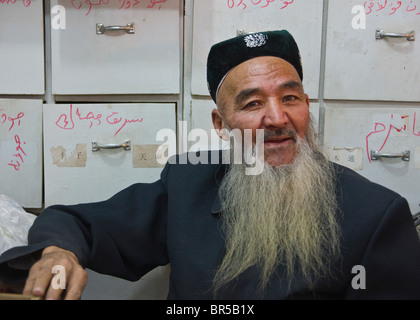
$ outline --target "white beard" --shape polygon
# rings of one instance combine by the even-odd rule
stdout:
[[[232,165],[225,177],[219,190],[222,206],[223,231],[226,238],[226,253],[214,279],[214,290],[216,291],[252,266],[258,266],[260,271],[260,290],[264,289],[279,264],[285,265],[290,282],[299,273],[311,286],[322,276],[329,272],[331,262],[339,255],[340,233],[336,215],[337,209],[334,175],[331,165],[317,149],[312,128],[305,140],[297,138],[297,155],[293,163],[276,167],[271,166],[265,163],[263,172],[258,175],[244,175],[245,165]]]

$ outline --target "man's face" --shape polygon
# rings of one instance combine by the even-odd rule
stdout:
[[[213,109],[212,116],[215,129],[240,129],[243,135],[244,129],[252,129],[253,137],[253,143],[255,143],[256,129],[265,129],[264,150],[264,159],[269,165],[277,166],[293,162],[296,154],[296,137],[305,138],[309,122],[309,98],[304,92],[300,78],[294,67],[286,61],[276,57],[259,57],[247,61],[237,66],[227,75],[218,92],[217,99],[218,109]]]

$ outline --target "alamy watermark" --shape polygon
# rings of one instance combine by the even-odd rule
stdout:
[[[54,274],[56,275],[52,278],[51,285],[54,290],[60,290],[58,289],[65,290],[66,288],[66,271],[64,266],[60,265],[54,265],[52,269],[52,274]]]
[[[66,30],[66,8],[62,5],[54,5],[51,9],[51,27],[55,30]],[[351,22],[352,28],[356,30],[361,29],[366,29],[366,11],[364,5],[356,5],[352,7],[351,12],[354,16]]]
[[[366,271],[364,266],[360,265],[355,265],[350,272],[355,275],[351,281],[351,285],[354,290],[366,290]],[[58,289],[65,290],[66,288],[66,271],[64,266],[60,265],[55,265],[52,269],[52,274],[55,274],[51,281],[51,285],[54,290],[60,290]]]
[[[57,30],[66,30],[66,8],[62,5],[54,5],[51,9],[51,25],[52,29]],[[366,11],[364,5],[356,5],[352,7],[351,12],[354,16],[351,21],[352,28],[355,30],[362,30],[366,29]]]
[[[156,141],[163,142],[156,152],[156,160],[161,166],[168,162],[170,164],[220,164],[220,162],[224,164],[246,164],[245,175],[257,175],[262,173],[264,166],[264,129],[246,129],[242,131],[238,129],[226,129],[218,130],[212,129],[211,132],[216,133],[209,136],[208,132],[202,129],[193,129],[187,134],[185,129],[181,139],[180,137],[179,145],[186,145],[190,142],[196,142],[189,149],[185,156],[177,158],[172,156],[176,155],[177,134],[171,129],[165,128],[158,131],[156,135]],[[209,158],[208,152],[197,152],[206,150],[209,142],[213,145],[219,141],[214,141],[215,138],[219,140],[221,139],[226,142],[227,150],[222,151],[222,157],[221,162],[218,156]],[[180,128],[186,128],[186,121],[179,121]],[[253,131],[255,131],[255,142],[254,138]]]
[[[354,16],[351,22],[352,28],[355,30],[359,30],[359,29],[363,30],[366,29],[366,13],[365,9],[363,5],[356,5],[352,7],[352,11],[351,11]]]
[[[51,27],[55,30],[65,30],[66,28],[66,10],[64,6],[60,5],[54,5],[51,9]]]
[[[354,290],[365,290],[366,288],[366,271],[364,266],[360,265],[355,265],[352,269],[352,274],[354,274],[356,275],[352,278],[351,285]]]

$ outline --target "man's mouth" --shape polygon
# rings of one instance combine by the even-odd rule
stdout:
[[[265,139],[264,144],[264,146],[269,148],[272,147],[280,147],[285,146],[291,143],[294,143],[295,141],[294,137],[288,136],[283,136],[281,137],[274,137],[267,139]]]
[[[267,131],[265,132],[264,141],[264,147],[281,147],[289,145],[291,143],[295,143],[296,141],[296,134],[293,130],[289,129],[279,129],[271,131]]]

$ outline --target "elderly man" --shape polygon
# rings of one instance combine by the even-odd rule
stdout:
[[[184,164],[188,155],[181,155],[165,167],[158,182],[150,184],[135,184],[103,202],[70,206],[52,206],[39,216],[29,234],[29,246],[10,249],[0,259],[1,280],[27,278],[24,293],[58,299],[63,292],[50,285],[53,265],[62,265],[66,268],[67,282],[66,299],[79,298],[87,281],[84,267],[130,280],[136,280],[156,266],[171,263],[169,299],[403,299],[420,298],[420,246],[407,203],[400,195],[367,180],[350,170],[328,162],[317,147],[309,113],[309,100],[302,86],[303,73],[298,49],[292,36],[286,31],[273,31],[238,37],[213,46],[208,58],[208,80],[210,93],[219,108],[212,111],[213,126],[220,132],[236,129],[245,134],[245,129],[251,129],[253,145],[257,144],[257,129],[264,129],[264,162],[261,174],[246,175],[247,164],[234,164],[214,163],[214,153],[208,153],[209,164]]]

